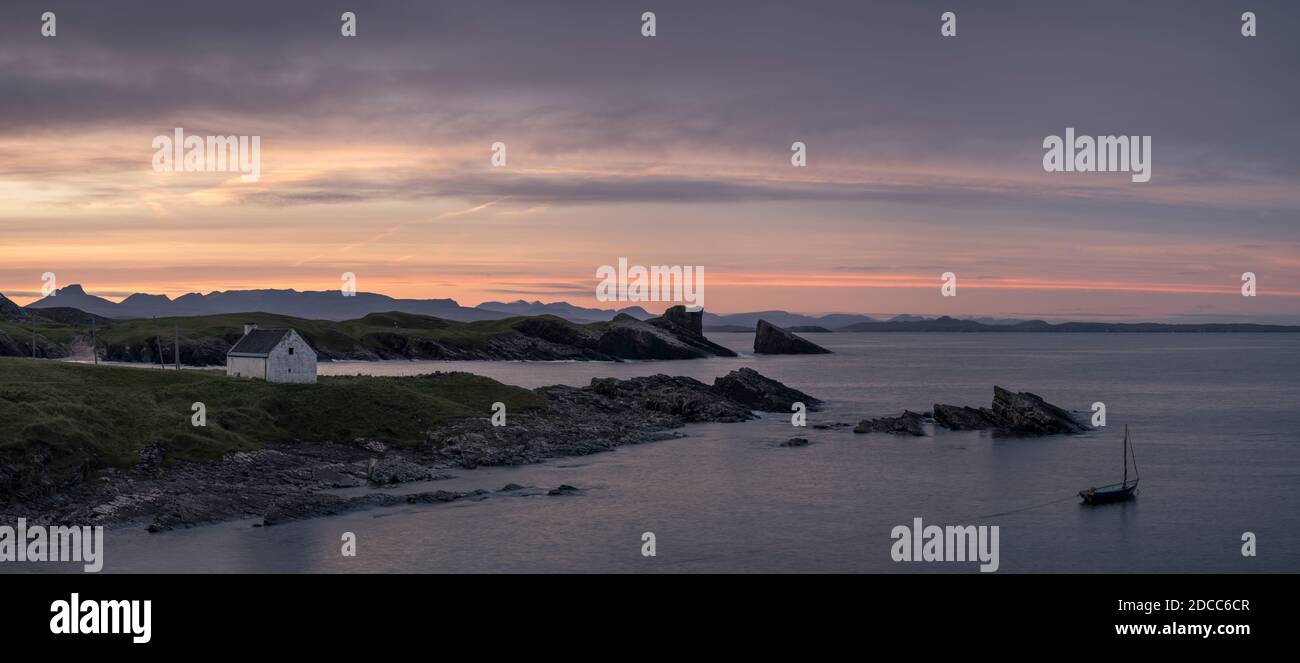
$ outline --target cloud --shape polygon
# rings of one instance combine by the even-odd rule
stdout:
[[[1300,173],[1300,137],[1291,128],[1300,96],[1295,86],[1277,85],[1300,58],[1300,40],[1258,38],[1245,49],[1214,2],[1154,2],[1126,8],[1123,21],[1103,7],[994,5],[964,14],[959,39],[938,39],[938,3],[823,2],[813,11],[794,3],[732,0],[705,3],[665,0],[658,9],[665,34],[650,40],[638,36],[638,12],[609,2],[354,2],[360,36],[349,40],[338,35],[338,9],[310,1],[165,4],[130,0],[65,9],[59,38],[42,39],[36,30],[13,31],[0,70],[0,131],[13,135],[113,126],[142,127],[215,126],[223,133],[259,134],[281,138],[315,135],[437,143],[494,140],[524,143],[545,159],[595,152],[639,153],[650,159],[676,151],[781,155],[792,140],[805,140],[815,161],[1016,162],[1035,154],[1043,136],[1073,126],[1091,133],[1154,134],[1162,169],[1180,152],[1185,181]],[[1285,4],[1270,9],[1271,23],[1300,24],[1300,6]],[[22,0],[7,7],[6,16],[39,15],[46,5]]]

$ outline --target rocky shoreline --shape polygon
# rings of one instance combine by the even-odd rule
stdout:
[[[546,403],[538,410],[510,414],[506,426],[492,426],[489,417],[458,419],[428,430],[423,443],[412,447],[389,445],[369,438],[323,444],[285,443],[228,454],[212,462],[168,462],[162,449],[153,445],[141,451],[138,463],[128,468],[105,468],[88,474],[75,484],[0,508],[0,519],[26,518],[32,523],[71,523],[120,527],[145,527],[155,532],[223,521],[256,518],[259,526],[401,503],[430,503],[487,498],[495,494],[563,496],[582,492],[572,486],[545,488],[510,486],[494,491],[435,491],[401,495],[378,491],[347,498],[330,491],[449,478],[456,468],[520,465],[611,450],[620,446],[682,437],[676,429],[690,422],[744,422],[755,417],[754,410],[790,413],[793,402],[802,402],[811,410],[818,410],[819,400],[745,368],[716,379],[712,386],[691,378],[660,375],[628,379],[596,378],[586,387],[552,386],[534,390]]]
[[[862,420],[854,429],[854,433],[874,433],[903,434],[918,437],[927,435],[923,425],[929,423],[939,427],[955,431],[990,430],[997,434],[1023,435],[1027,436],[1083,433],[1094,429],[1088,421],[1087,413],[1065,410],[1030,392],[1013,392],[995,384],[993,401],[990,408],[935,404],[932,412],[920,413],[905,410],[903,415]]]

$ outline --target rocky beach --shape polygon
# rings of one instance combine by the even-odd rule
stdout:
[[[56,470],[52,451],[39,444],[24,454],[6,454],[0,467],[0,518],[25,518],[34,523],[87,523],[112,527],[137,526],[159,531],[233,519],[260,518],[263,525],[398,503],[440,502],[487,498],[491,491],[434,491],[400,496],[377,491],[345,499],[329,491],[366,486],[376,487],[448,477],[458,468],[528,464],[558,457],[585,455],[680,436],[675,430],[688,423],[745,421],[754,418],[754,411],[788,412],[797,401],[816,411],[820,401],[745,367],[717,379],[711,385],[692,378],[659,375],[622,380],[598,377],[585,387],[553,386],[533,390],[541,405],[510,414],[507,425],[495,427],[488,417],[455,417],[424,430],[418,442],[390,443],[376,435],[329,441],[278,441],[204,460],[171,458],[167,446],[153,443],[138,449],[132,463],[116,465],[88,457],[71,469]],[[513,487],[498,491],[515,495],[537,492],[562,496],[580,492],[579,487]]]

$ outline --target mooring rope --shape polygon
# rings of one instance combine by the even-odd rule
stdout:
[[[1051,505],[1065,501],[1078,498],[1078,494],[1075,494],[1044,503],[1033,505],[998,513],[989,514],[978,516],[980,518],[986,518],[1002,516],[1014,514]]]

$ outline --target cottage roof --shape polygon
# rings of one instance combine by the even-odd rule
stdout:
[[[260,357],[266,357],[278,345],[285,335],[290,333],[290,329],[254,329],[244,336],[228,351],[228,355]]]

